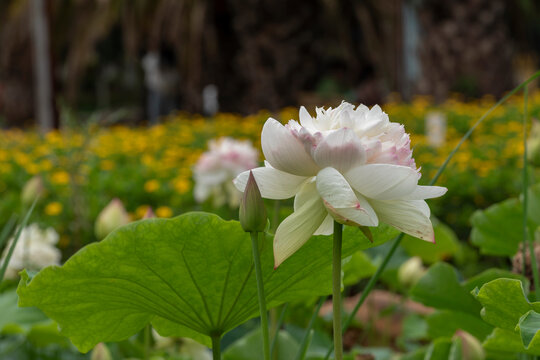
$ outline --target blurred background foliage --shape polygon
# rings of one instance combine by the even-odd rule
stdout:
[[[414,94],[429,94],[439,104],[456,92],[474,98],[487,94],[498,96],[524,79],[537,67],[540,48],[540,4],[531,0],[462,0],[447,2],[428,0],[357,1],[353,0],[300,2],[281,1],[199,0],[136,0],[44,0],[50,43],[48,47],[53,86],[53,100],[57,116],[62,106],[85,112],[122,107],[130,110],[122,119],[133,121],[145,120],[144,105],[146,93],[142,60],[145,54],[158,51],[179,75],[178,91],[175,95],[178,108],[195,113],[203,113],[203,88],[210,83],[218,86],[220,110],[248,114],[264,109],[276,111],[287,106],[334,103],[342,99],[369,104],[384,102],[390,93],[399,93],[404,100],[411,100]],[[5,0],[0,5],[0,111],[5,125],[31,124],[34,112],[33,54],[31,25],[34,21],[30,0]]]

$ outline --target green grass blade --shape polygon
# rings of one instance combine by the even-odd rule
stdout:
[[[13,231],[14,227],[16,223],[17,216],[16,214],[12,214],[8,221],[2,230],[0,234],[0,249],[2,249],[7,240]]]
[[[11,245],[4,260],[0,269],[0,284],[3,280],[7,267],[15,249],[17,243],[22,231],[26,226],[35,206],[38,200],[37,196],[33,203],[27,212],[23,220],[18,229]]]
[[[313,334],[313,327],[323,304],[326,299],[325,297],[320,297],[318,304],[311,317],[297,354],[294,360],[304,360],[307,352],[307,349],[311,341]]]
[[[527,80],[516,87],[508,93],[495,104],[475,122],[471,128],[470,128],[451,152],[438,170],[436,174],[433,178],[428,185],[433,185],[438,179],[442,173],[446,168],[448,164],[455,154],[460,148],[463,143],[469,138],[474,130],[498,107],[505,102],[512,96],[520,90],[539,77],[540,77],[540,70],[534,74]]]
[[[534,249],[534,244],[528,235],[528,229],[527,222],[528,216],[527,212],[528,208],[528,169],[527,138],[528,107],[528,88],[525,86],[523,90],[524,94],[524,104],[523,127],[523,144],[524,148],[523,159],[523,202],[523,250],[528,242],[531,261],[532,272],[533,276],[533,281],[535,289],[535,297],[537,301],[540,297],[540,281],[538,271],[538,266]],[[523,263],[526,264],[525,257],[523,258]]]

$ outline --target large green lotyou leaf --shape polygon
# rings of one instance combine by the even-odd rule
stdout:
[[[60,267],[48,267],[31,279],[24,272],[18,290],[21,306],[36,306],[60,325],[62,334],[67,335],[81,351],[86,352],[99,342],[123,340],[141,330],[149,321],[162,336],[186,336],[208,344],[211,336],[219,336],[258,314],[257,288],[253,268],[250,238],[236,221],[225,221],[215,215],[204,213],[188,213],[173,219],[152,219],[137,222],[118,229],[101,242],[85,247]],[[260,243],[265,292],[269,308],[288,301],[331,293],[331,265],[332,241],[331,237],[319,236],[313,238],[277,269],[273,269],[272,239],[268,237]],[[344,231],[343,256],[348,256],[359,249],[368,248],[389,239],[396,233],[387,227],[379,227],[373,231],[376,240],[372,245],[357,228]]]
[[[426,274],[419,280],[411,290],[411,295],[413,299],[422,303],[427,306],[443,310],[454,310],[475,315],[479,313],[481,306],[475,299],[462,285],[458,279],[458,273],[450,264],[442,263],[437,263],[430,267]]]
[[[369,257],[364,251],[358,251],[344,261],[343,268],[344,277],[343,278],[343,283],[345,286],[352,285],[357,283],[361,280],[368,277],[372,276],[376,272],[377,268],[371,261]]]
[[[479,248],[481,253],[490,255],[507,256],[512,256],[516,254],[520,243],[523,239],[523,205],[520,199],[512,198],[491,206],[484,210],[477,210],[470,219],[473,226],[471,234],[471,242]],[[528,210],[527,214],[529,230],[529,234],[534,234],[534,230],[540,225],[540,184],[530,187],[528,193]]]
[[[492,281],[486,284],[479,290],[475,290],[476,297],[482,305],[482,318],[496,328],[484,343],[485,349],[512,352],[522,352],[531,354],[540,355],[540,302],[529,302],[527,298],[521,281],[513,279],[501,278]]]
[[[463,330],[481,340],[487,337],[492,331],[494,328],[482,320],[479,316],[459,311],[444,310],[440,310],[428,316],[427,320],[428,326],[428,333],[431,338],[446,337],[451,337],[459,330]]]
[[[493,330],[494,325],[481,318],[480,314],[482,306],[470,292],[474,289],[502,276],[513,277],[519,284],[522,280],[525,284],[529,284],[521,275],[513,274],[507,271],[496,269],[489,269],[478,275],[465,281],[460,281],[457,271],[451,266],[445,263],[437,263],[430,268],[411,290],[412,298],[428,306],[434,307],[436,311],[427,317],[428,333],[433,340],[440,337],[452,337],[457,330],[463,330],[471,334],[480,340],[484,340]],[[520,314],[516,319],[516,324]]]

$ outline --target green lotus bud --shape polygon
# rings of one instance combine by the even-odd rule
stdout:
[[[421,258],[417,257],[411,257],[399,267],[398,272],[398,279],[402,286],[406,288],[413,286],[424,274],[426,271],[423,266]]]
[[[36,198],[43,196],[45,190],[42,178],[38,174],[26,182],[22,190],[21,197],[22,204],[27,206],[31,205]]]
[[[112,356],[109,350],[105,344],[103,343],[98,343],[94,348],[92,351],[90,360],[113,360]]]
[[[453,338],[457,338],[461,339],[462,347],[462,360],[485,360],[486,356],[485,352],[480,342],[477,338],[470,334],[461,330],[457,330]]]
[[[110,233],[117,228],[124,225],[128,224],[130,220],[129,216],[124,207],[122,203],[119,199],[115,198],[104,208],[98,216],[95,223],[95,233],[96,237],[100,240],[106,237]]]
[[[257,184],[252,172],[250,171],[249,177],[240,204],[239,217],[242,228],[247,232],[263,232],[267,223],[267,218],[266,209]]]
[[[151,207],[149,205],[142,219],[145,219],[156,218],[156,216]]]

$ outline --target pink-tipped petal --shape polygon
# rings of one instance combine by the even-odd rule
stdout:
[[[372,200],[369,201],[379,217],[380,221],[388,224],[409,235],[431,242],[435,242],[433,227],[429,217],[429,208],[423,200]]]
[[[421,186],[419,185],[409,194],[401,199],[414,200],[421,200],[435,198],[439,197],[445,194],[448,189],[444,187],[436,186]]]
[[[366,153],[362,144],[352,129],[342,128],[327,135],[317,146],[313,154],[314,161],[322,168],[332,167],[343,173],[354,167],[364,164],[366,161]]]
[[[270,118],[266,122],[263,128],[261,136],[261,144],[263,152],[268,162],[276,169],[292,174],[300,176],[312,176],[316,174],[318,170],[318,166],[307,152],[303,143],[298,138],[294,136],[293,132],[274,119]]]
[[[317,190],[323,200],[328,211],[336,221],[344,224],[366,226],[378,226],[378,220],[377,215],[366,199],[359,199],[344,177],[334,168],[329,167],[322,170],[317,174],[316,181]]]

